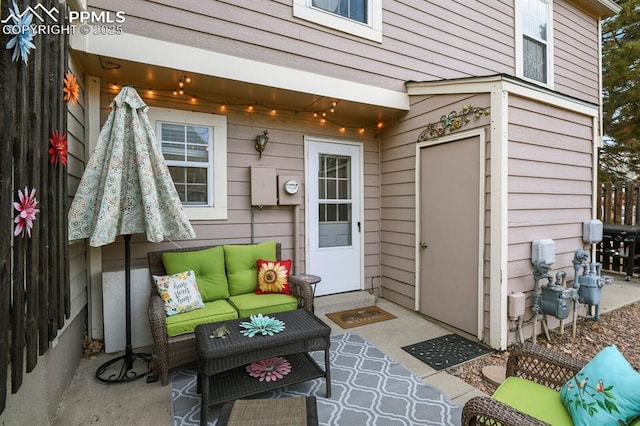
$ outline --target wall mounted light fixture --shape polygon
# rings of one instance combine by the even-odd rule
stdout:
[[[268,132],[267,130],[264,130],[263,134],[257,136],[256,139],[255,149],[259,152],[259,158],[261,158],[262,154],[262,153],[265,149],[266,146],[269,141]]]

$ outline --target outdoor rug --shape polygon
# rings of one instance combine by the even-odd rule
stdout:
[[[397,317],[374,305],[366,307],[358,308],[327,314],[325,315],[345,330],[346,329],[373,323],[395,318]]]
[[[441,370],[470,360],[493,351],[493,350],[482,345],[455,334],[447,335],[402,347],[402,349],[430,366],[436,370]]]
[[[425,384],[415,375],[355,333],[345,333],[331,337],[331,348],[330,352],[331,366],[332,398],[326,399],[325,378],[320,378],[258,395],[254,398],[272,398],[315,395],[317,399],[319,425],[369,425],[389,426],[412,425],[460,425],[461,409],[436,388]],[[171,406],[173,425],[199,425],[200,398],[196,391],[196,373],[195,366],[177,371],[171,375]],[[209,425],[215,425],[221,404],[209,407]],[[314,359],[323,367],[324,351],[313,352]]]

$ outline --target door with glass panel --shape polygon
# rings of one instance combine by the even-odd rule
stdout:
[[[358,144],[339,143],[310,139],[306,139],[306,225],[307,245],[306,250],[307,272],[321,277],[323,281],[317,286],[316,295],[330,294],[362,289],[361,206],[362,191],[361,170],[362,146]]]

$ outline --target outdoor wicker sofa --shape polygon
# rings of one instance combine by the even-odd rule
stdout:
[[[167,332],[166,315],[163,301],[159,295],[153,283],[153,275],[167,275],[163,259],[163,253],[180,253],[198,251],[221,246],[201,246],[148,252],[148,261],[151,278],[151,288],[148,315],[153,341],[153,369],[155,373],[159,374],[162,385],[168,385],[169,370],[176,367],[198,360],[195,345],[195,336],[193,332],[171,336]],[[297,300],[297,308],[313,310],[313,293],[310,283],[302,276],[293,275],[288,278],[292,294]],[[281,244],[276,242],[275,247],[276,259],[281,259]],[[203,323],[217,321],[214,319],[201,321]]]
[[[560,390],[566,382],[574,377],[588,362],[548,348],[530,343],[524,343],[516,346],[510,354],[507,362],[506,377],[525,379],[521,382],[532,382],[543,386],[535,389],[536,385],[525,387],[525,391],[513,387],[499,388],[492,397],[475,397],[466,402],[462,411],[462,426],[481,425],[500,426],[559,425],[573,424],[573,421],[560,400]],[[527,413],[520,411],[507,403],[528,407]],[[640,418],[630,424],[636,426],[640,424]],[[512,390],[511,395],[505,394],[504,389]],[[538,419],[544,418],[547,422]]]

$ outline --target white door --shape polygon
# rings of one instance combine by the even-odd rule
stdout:
[[[306,156],[306,232],[307,238],[306,251],[307,273],[320,276],[323,280],[317,285],[316,295],[331,294],[361,289],[362,276],[361,251],[361,197],[362,191],[361,170],[362,146],[358,144],[339,143],[307,138],[305,142]]]

